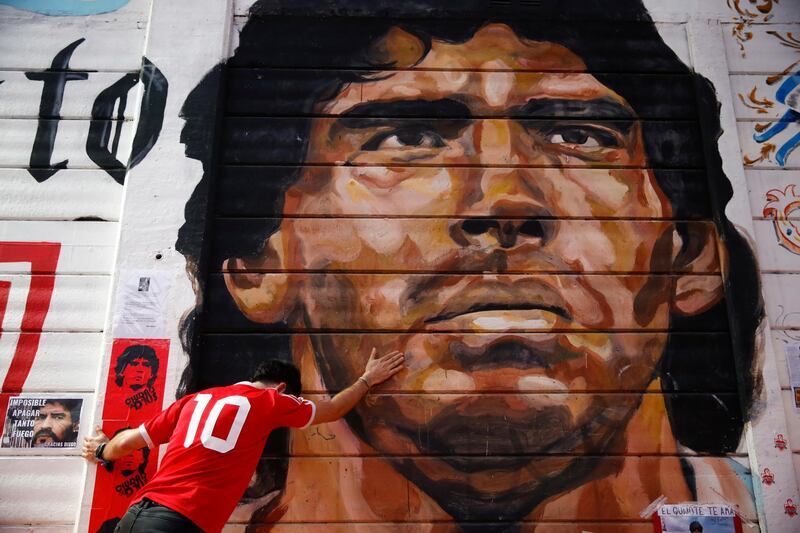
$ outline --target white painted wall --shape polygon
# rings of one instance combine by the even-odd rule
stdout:
[[[0,280],[11,284],[5,312],[0,314],[0,384],[5,378],[21,340],[39,335],[23,326],[27,308],[41,295],[30,290],[32,278],[53,275],[55,280],[34,360],[21,392],[57,396],[64,393],[85,395],[82,433],[91,421],[100,361],[110,282],[117,245],[123,187],[91,161],[85,150],[93,103],[98,94],[126,74],[140,70],[150,11],[150,0],[131,0],[125,7],[110,13],[77,17],[51,17],[0,4],[0,118],[0,242],[29,243],[34,252],[39,243],[61,243],[56,270],[51,273],[32,273],[30,262],[0,262]],[[87,467],[76,450],[4,450],[0,451],[0,531],[73,531]],[[25,73],[39,74],[50,67],[56,53],[81,37],[86,40],[75,48],[68,67],[88,71],[87,79],[66,82],[51,162],[69,161],[66,167],[39,184],[27,170],[38,125],[44,82],[28,79]],[[137,90],[132,90],[122,121],[117,159],[126,160],[131,144]],[[16,393],[4,388],[4,396]]]

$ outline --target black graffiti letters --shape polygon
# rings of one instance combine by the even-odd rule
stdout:
[[[140,115],[138,126],[134,139],[128,167],[132,168],[142,160],[156,143],[162,127],[168,89],[168,81],[158,68],[144,56],[141,74],[141,78],[144,88],[142,96]]]
[[[140,76],[136,73],[129,73],[110,86],[99,93],[94,102],[92,110],[92,117],[86,147],[86,151],[92,161],[102,168],[121,168],[125,165],[116,159],[120,139],[124,122],[124,114],[127,104],[127,96],[130,90],[137,84]],[[119,102],[116,120],[110,119],[117,101]],[[110,147],[109,142],[112,136],[112,129],[114,130],[113,141]]]
[[[25,72],[27,79],[44,82],[39,110],[39,121],[30,159],[30,174],[39,182],[45,181],[59,170],[66,167],[68,160],[52,164],[50,162],[55,142],[65,86],[68,81],[87,80],[88,72],[69,71],[69,61],[74,51],[85,39],[81,38],[73,42],[56,54],[49,69],[43,72]]]
[[[129,91],[140,81],[139,73],[129,73],[100,93],[94,101],[92,112],[92,119],[86,146],[86,151],[92,161],[105,170],[125,168],[125,164],[119,161],[116,156],[118,149]],[[168,86],[168,82],[159,69],[144,56],[141,78],[144,87],[142,98],[140,117],[127,167],[132,168],[145,157],[157,140],[162,126]],[[120,182],[121,173],[108,172],[110,175]],[[117,115],[115,119],[110,118],[116,105]],[[114,133],[112,142],[112,129]]]
[[[141,71],[136,73],[128,73],[98,94],[93,103],[88,135],[85,149],[89,158],[120,184],[124,183],[125,171],[141,162],[157,141],[162,125],[168,89],[167,79],[159,69],[144,56]],[[51,162],[57,133],[66,82],[89,79],[89,71],[69,71],[69,61],[74,51],[86,39],[82,38],[75,41],[56,54],[49,69],[42,72],[25,72],[27,79],[44,82],[39,110],[39,121],[30,159],[29,172],[39,183],[47,180],[60,170],[67,167],[68,159],[55,163]],[[129,92],[141,81],[143,85],[139,118],[128,162],[122,162],[117,158],[124,125]]]

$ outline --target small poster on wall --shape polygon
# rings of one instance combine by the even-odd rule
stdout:
[[[656,533],[742,533],[741,521],[732,507],[722,504],[707,504],[684,503],[671,505],[662,505],[658,510],[654,519]]]
[[[143,421],[159,413],[163,403],[162,397],[166,378],[166,364],[169,353],[169,339],[115,339],[113,343],[104,404],[104,420],[126,420],[133,419]]]
[[[77,448],[83,399],[71,397],[16,396],[9,399],[2,436],[0,440],[0,448],[13,448],[17,449],[34,448]]]
[[[794,406],[796,411],[800,413],[800,344],[795,343],[793,344],[786,344],[784,350],[792,393]]]

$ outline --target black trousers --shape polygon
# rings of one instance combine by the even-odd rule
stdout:
[[[177,512],[146,498],[129,508],[116,527],[115,533],[204,533],[201,529],[190,520]]]

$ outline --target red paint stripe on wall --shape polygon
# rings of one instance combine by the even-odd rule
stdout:
[[[32,367],[40,341],[40,336],[50,305],[55,282],[55,276],[61,247],[59,243],[0,242],[0,263],[30,263],[31,274],[44,274],[32,276],[21,324],[21,330],[33,333],[29,335],[21,335],[18,342],[7,373],[0,389],[4,394],[0,395],[0,427],[5,422],[6,410],[10,393],[20,393]],[[4,280],[0,295],[0,327],[4,317],[11,286],[10,282]]]
[[[0,338],[2,335],[3,327],[3,323],[7,306],[10,290],[11,284],[12,283],[8,281],[0,280]]]

